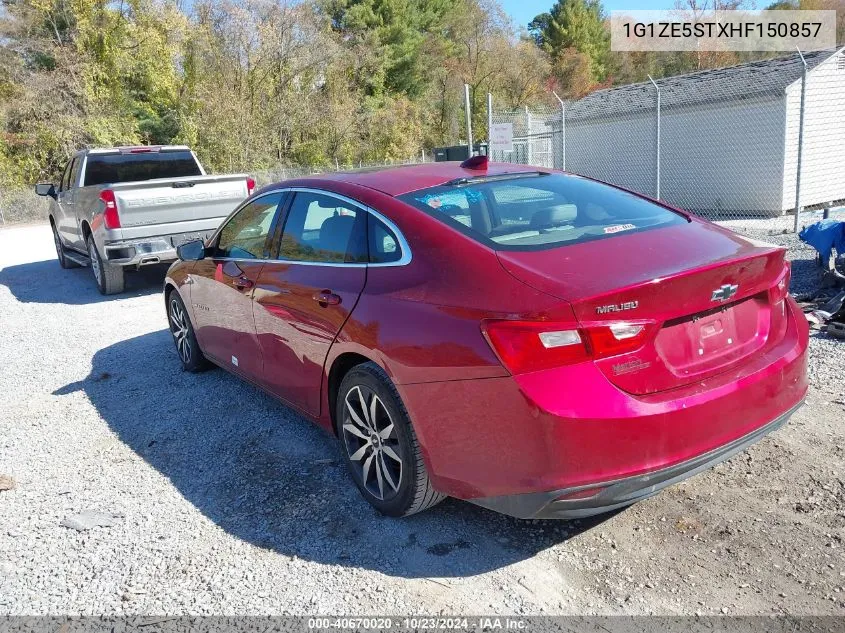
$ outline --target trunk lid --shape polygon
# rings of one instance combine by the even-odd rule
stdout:
[[[785,331],[785,314],[782,297],[775,291],[785,272],[784,249],[748,240],[716,226],[694,220],[688,223],[597,241],[538,251],[498,251],[499,259],[506,270],[529,285],[569,302],[582,328],[617,322],[642,323],[648,330],[642,346],[633,351],[595,361],[611,382],[627,392],[643,395],[680,387],[735,368],[781,339]]]

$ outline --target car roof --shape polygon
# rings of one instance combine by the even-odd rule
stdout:
[[[438,162],[388,167],[368,168],[344,172],[322,174],[309,177],[310,181],[323,180],[347,183],[367,187],[395,197],[406,193],[440,185],[461,178],[474,178],[515,173],[537,172],[537,167],[504,163],[488,163],[487,169],[469,169],[461,167],[462,162]]]

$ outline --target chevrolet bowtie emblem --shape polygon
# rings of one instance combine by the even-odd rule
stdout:
[[[725,302],[734,296],[738,290],[738,285],[725,284],[712,292],[711,301],[716,302]]]

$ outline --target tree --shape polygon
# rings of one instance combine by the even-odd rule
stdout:
[[[371,77],[368,92],[373,95],[378,95],[385,91],[407,95],[413,98],[421,95],[430,76],[431,66],[427,64],[426,47],[442,26],[445,18],[453,9],[454,3],[449,0],[322,0],[321,7],[330,17],[334,28],[348,40],[365,43],[380,54],[381,65]]]
[[[548,98],[548,78],[551,72],[551,65],[547,55],[530,40],[522,39],[514,44],[506,39],[498,40],[496,55],[502,62],[500,71],[494,79],[492,88],[502,106],[508,109],[516,109],[535,104]]]
[[[423,148],[464,139],[463,83],[470,84],[476,138],[486,135],[485,93],[492,91],[498,107],[527,107],[547,98],[546,90],[552,66],[550,56],[516,31],[496,0],[221,0],[0,0],[0,186],[15,186],[58,177],[69,156],[80,147],[143,143],[186,143],[194,148],[210,171],[261,170],[300,165],[315,167],[413,159]]]
[[[610,48],[610,36],[599,0],[557,0],[549,12],[538,15],[529,25],[529,31],[539,46],[554,60],[559,58],[565,50],[570,49],[589,58],[589,75],[594,82],[602,82],[609,76],[611,59]]]

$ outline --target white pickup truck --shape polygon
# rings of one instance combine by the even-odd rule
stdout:
[[[213,233],[222,221],[255,187],[255,181],[245,174],[208,176],[193,152],[186,146],[140,146],[82,150],[76,153],[66,166],[60,183],[38,183],[36,194],[50,197],[49,216],[59,262],[62,267],[90,266],[101,294],[112,294],[124,291],[125,269],[176,261],[176,247],[186,241],[205,238]]]

